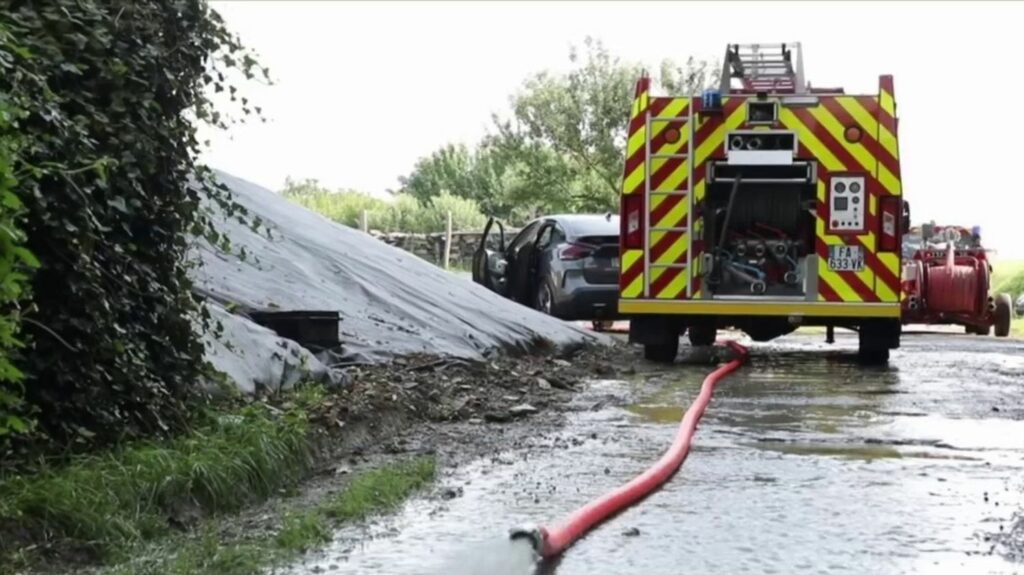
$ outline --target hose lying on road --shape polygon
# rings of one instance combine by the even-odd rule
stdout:
[[[724,343],[739,354],[736,358],[717,368],[704,379],[698,396],[684,414],[672,445],[656,463],[636,478],[573,512],[559,523],[549,527],[527,528],[515,528],[511,534],[513,539],[523,537],[531,539],[535,550],[545,559],[559,555],[587,532],[605,520],[642,499],[670,478],[679,468],[688,454],[696,427],[711,399],[715,385],[725,376],[739,367],[746,358],[747,349],[736,342],[728,341]]]

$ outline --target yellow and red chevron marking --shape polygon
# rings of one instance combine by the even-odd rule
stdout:
[[[650,170],[650,188],[656,192],[678,192],[688,187],[688,161],[680,158],[650,158],[648,164],[648,154],[684,154],[688,148],[690,132],[684,121],[688,116],[689,98],[649,98],[645,92],[635,98],[629,133],[622,191],[624,195],[643,193],[647,183],[647,166]],[[685,196],[654,192],[648,200],[650,227],[685,227],[689,205]],[[621,260],[620,285],[621,294],[623,298],[640,297],[644,292],[643,250],[627,250]],[[675,237],[648,228],[648,244],[651,250],[650,261],[666,263],[684,262],[687,246],[687,237]],[[670,293],[677,287],[679,280],[667,281],[679,275],[677,270],[666,276],[664,267],[651,272],[651,282],[658,282],[657,287],[664,293]],[[667,118],[650,121],[650,134],[647,133],[647,118]],[[685,275],[681,280],[685,288]],[[675,137],[667,137],[671,132]]]
[[[651,139],[650,143],[649,210],[648,249],[650,282],[648,294],[657,299],[673,299],[685,296],[687,277],[684,267],[689,246],[689,234],[678,229],[670,230],[665,228],[686,228],[690,201],[687,193],[689,184],[689,158],[657,157],[679,154],[687,154],[689,148],[690,128],[688,122],[690,98],[654,98],[651,109],[651,117],[674,118],[670,119],[651,120]],[[671,132],[675,138],[667,137]]]
[[[651,275],[650,296],[660,299],[673,299],[685,296],[685,291],[687,280],[686,270],[682,267],[686,262],[686,258],[689,245],[689,233],[682,231],[660,231],[654,233],[658,235],[658,243],[654,244],[650,254]]]
[[[631,117],[624,174],[623,194],[643,193],[645,181],[645,164],[647,148],[646,117],[645,113],[650,116],[685,117],[688,98],[649,98],[649,105],[642,107],[635,103],[634,110],[640,110],[640,115]],[[656,122],[651,124],[650,147],[652,153],[657,153],[660,148],[668,143],[665,139],[665,132],[672,122]],[[652,165],[652,174],[662,168],[661,164],[656,165]]]
[[[649,90],[650,82],[649,78],[642,78],[637,82],[628,131],[627,150],[627,161],[624,169],[622,195],[629,195],[638,190],[635,180],[639,178],[640,188],[642,192],[645,166],[644,156],[646,141],[646,118],[650,103]],[[623,249],[620,254],[620,298],[636,298],[642,296],[645,283],[643,257],[643,249]]]
[[[686,269],[682,267],[661,268],[655,267],[651,270],[651,281],[650,292],[651,296],[657,299],[675,299],[685,297],[685,290],[687,282]]]
[[[817,159],[819,166],[818,205],[820,214],[827,214],[825,183],[830,173],[852,171],[868,173],[868,202],[866,218],[869,230],[875,227],[878,215],[878,197],[900,194],[898,161],[878,140],[880,125],[876,118],[879,108],[877,99],[870,97],[843,96],[839,97],[821,97],[819,106],[808,108],[781,108],[780,119],[784,126],[797,132],[802,159]],[[877,239],[873,231],[855,236],[827,235],[825,223],[820,216],[817,223],[815,252],[819,255],[819,301],[898,302],[900,297],[899,254],[878,254],[876,250]],[[860,245],[865,253],[867,267],[861,272],[834,272],[827,268],[828,245]],[[842,132],[851,125],[859,126],[863,134],[861,141],[855,143],[847,142]]]
[[[643,295],[644,278],[643,253],[643,249],[630,249],[622,252],[620,260],[620,296],[623,298],[636,298]]]

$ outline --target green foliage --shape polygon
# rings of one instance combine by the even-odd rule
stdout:
[[[388,206],[385,201],[365,193],[352,190],[332,191],[324,187],[316,179],[308,179],[297,181],[287,178],[285,187],[281,192],[283,196],[335,221],[354,228],[360,227],[361,214],[365,211],[369,213],[371,222],[375,221]]]
[[[374,512],[392,509],[403,501],[414,491],[435,478],[437,469],[435,460],[429,456],[387,466],[361,475],[354,479],[349,487],[324,504],[321,510],[328,518],[339,520],[347,520],[362,519]]]
[[[276,534],[262,534],[239,541],[227,541],[211,525],[201,531],[198,537],[173,538],[143,552],[134,553],[128,562],[103,571],[106,575],[256,575],[267,572],[267,566],[285,564],[304,551],[315,548],[329,541],[334,527],[348,520],[363,518],[375,512],[388,511],[435,478],[437,466],[431,457],[408,461],[393,463],[355,477],[349,487],[310,508],[286,513]]]
[[[331,533],[325,518],[315,511],[291,512],[285,516],[282,527],[275,537],[275,543],[279,548],[297,551],[304,551],[316,545],[329,541]]]
[[[314,180],[309,179],[299,182],[288,179],[282,195],[337,222],[358,229],[361,225],[362,212],[366,211],[369,229],[387,232],[415,232],[422,233],[445,231],[448,211],[452,213],[454,230],[480,230],[487,220],[474,200],[444,191],[421,203],[413,194],[395,194],[389,201],[352,190],[330,191]]]
[[[15,433],[29,432],[31,422],[24,399],[23,374],[15,365],[16,355],[24,345],[20,338],[21,316],[21,306],[26,297],[28,277],[27,272],[39,265],[34,255],[24,247],[25,237],[20,228],[20,221],[24,214],[24,206],[15,192],[17,181],[14,176],[14,167],[21,140],[13,131],[13,125],[20,113],[0,97],[0,437]],[[6,32],[0,27],[0,35],[6,37]]]
[[[0,13],[0,94],[23,113],[12,122],[23,143],[13,165],[19,196],[25,207],[26,246],[42,263],[32,278],[33,308],[21,315],[32,340],[20,364],[26,375],[25,400],[37,411],[41,430],[57,444],[83,445],[135,435],[168,432],[183,424],[184,401],[204,371],[203,350],[192,319],[209,320],[191,292],[185,256],[192,233],[226,246],[199,202],[208,197],[228,215],[247,220],[244,212],[206,168],[198,164],[197,122],[223,127],[235,121],[217,111],[208,93],[238,106],[243,114],[260,111],[238,95],[233,81],[267,75],[202,0],[54,0],[8,3]]]
[[[246,503],[264,499],[280,487],[298,482],[309,462],[306,413],[298,408],[278,417],[257,403],[234,415],[219,416],[189,435],[165,442],[144,442],[100,455],[87,456],[70,465],[57,469],[44,467],[0,480],[0,518],[13,523],[19,532],[32,534],[33,539],[52,538],[92,551],[103,559],[114,559],[134,545],[169,532],[168,517],[184,509],[198,508],[204,514],[237,509]],[[0,544],[0,552],[11,552]],[[13,538],[0,538],[14,543]]]
[[[401,192],[411,194],[425,202],[445,192],[478,201],[487,213],[518,223],[541,214],[569,211],[598,213],[616,209],[624,162],[628,117],[636,81],[643,71],[643,66],[614,58],[599,41],[588,38],[582,51],[574,48],[570,51],[571,70],[562,74],[541,72],[526,80],[522,89],[511,98],[511,118],[494,117],[495,131],[474,150],[449,144],[419,161],[409,175],[401,179]],[[682,66],[666,59],[654,79],[664,93],[692,94],[717,81],[721,71],[691,58]]]
[[[1018,261],[998,261],[993,264],[993,272],[991,293],[1006,293],[1011,294],[1011,297],[1015,298],[1024,292],[1024,262]]]

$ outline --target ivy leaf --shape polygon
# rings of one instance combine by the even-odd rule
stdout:
[[[115,197],[108,200],[107,203],[109,206],[121,212],[121,213],[128,214],[129,212],[124,198],[119,196],[120,197]]]

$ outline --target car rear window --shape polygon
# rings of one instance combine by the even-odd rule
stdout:
[[[573,218],[567,222],[567,226],[569,234],[576,237],[591,236],[617,236],[619,233],[619,215],[613,215],[610,219],[603,216],[597,216],[582,218]]]

